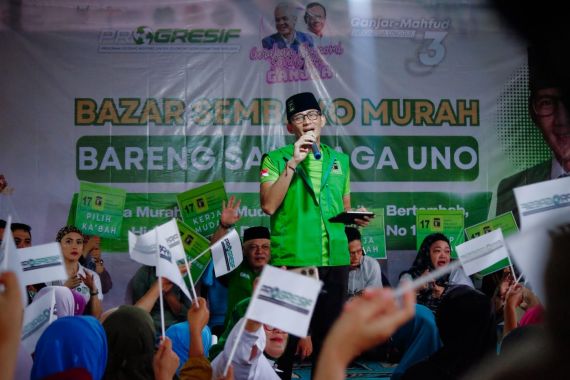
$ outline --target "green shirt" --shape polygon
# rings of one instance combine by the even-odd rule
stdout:
[[[297,167],[282,203],[271,218],[272,265],[302,266],[349,265],[348,245],[344,231],[344,224],[330,223],[329,219],[344,211],[343,197],[349,194],[349,171],[348,156],[336,151],[324,144],[321,144],[322,160],[315,160],[312,154]],[[276,181],[281,173],[286,169],[286,164],[293,154],[293,145],[288,145],[264,155],[260,181],[263,183]]]
[[[254,272],[249,266],[245,259],[235,270],[220,278],[221,282],[228,287],[228,299],[226,315],[224,323],[226,327],[229,319],[230,319],[231,313],[234,308],[234,306],[244,299],[252,296],[253,290],[253,281],[261,274]]]

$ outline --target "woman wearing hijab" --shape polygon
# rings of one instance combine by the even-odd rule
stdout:
[[[189,357],[189,350],[192,343],[190,331],[189,322],[187,321],[171,325],[165,332],[166,336],[170,338],[172,342],[172,348],[179,358],[180,362],[176,373],[178,373]],[[209,349],[212,343],[212,334],[210,329],[207,325],[203,327],[201,334],[202,348],[205,357],[208,357]]]
[[[133,379],[132,380],[154,379],[153,364],[153,359],[155,343],[155,330],[153,321],[149,313],[135,306],[123,305],[107,317],[103,323],[109,346],[109,359],[104,378],[111,380]]]
[[[43,296],[50,295],[53,290],[55,293],[55,313],[58,318],[66,316],[82,315],[85,308],[85,300],[79,293],[64,286],[46,286],[39,291],[34,299],[34,303]]]
[[[89,314],[97,318],[100,317],[102,310],[101,302],[103,299],[101,283],[98,274],[93,271],[82,266],[79,261],[83,251],[83,236],[80,230],[73,226],[67,226],[60,229],[55,240],[60,243],[64,259],[65,266],[68,277],[68,281],[54,281],[49,285],[62,285],[76,291],[82,295],[85,300],[88,307]]]
[[[426,273],[445,266],[451,262],[451,251],[449,239],[443,234],[439,233],[435,233],[427,236],[422,243],[410,270],[401,273],[400,278],[406,275],[410,276],[414,279],[419,277]],[[447,275],[443,276],[419,290],[417,298],[417,303],[423,305],[436,312],[443,296],[450,285],[466,285],[474,289],[472,281],[465,273],[460,266]]]
[[[93,380],[101,380],[104,374],[107,361],[107,339],[102,326],[95,318],[86,316],[61,317],[55,321],[44,331],[37,344],[34,357],[31,379],[36,380],[43,379],[51,375],[79,368],[86,370],[91,376]]]
[[[463,375],[472,367],[477,365],[487,354],[496,352],[496,329],[493,306],[490,298],[476,290],[464,285],[457,285],[449,288],[442,300],[436,315],[436,320],[443,346],[440,350],[425,360],[412,366],[403,376],[401,380],[427,379],[450,380],[459,378]]]

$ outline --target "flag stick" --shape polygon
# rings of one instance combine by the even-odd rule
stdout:
[[[163,295],[162,284],[162,276],[158,276],[159,288],[160,308],[161,327],[162,337],[164,340],[165,336],[165,332],[164,311]]]

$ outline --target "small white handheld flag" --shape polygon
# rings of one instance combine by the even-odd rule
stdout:
[[[22,278],[23,285],[29,285],[39,283],[49,283],[53,281],[66,280],[68,277],[64,266],[60,243],[55,242],[42,245],[19,249],[17,253],[20,259],[23,273]]]
[[[243,260],[241,241],[236,230],[232,228],[232,230],[211,246],[212,255],[216,277],[219,277],[230,272],[240,265]]]
[[[142,235],[136,235],[130,231],[128,232],[129,246],[129,255],[132,260],[147,266],[157,266],[157,243],[156,232],[154,229]]]
[[[468,276],[488,268],[502,260],[509,257],[508,251],[500,228],[456,246],[456,251],[464,269]]]
[[[171,253],[173,257],[176,262],[185,258],[185,252],[182,243],[179,230],[177,224],[176,219],[173,218],[168,222],[156,227],[158,233],[166,242]]]
[[[322,285],[321,281],[289,271],[266,265],[261,275],[246,314],[247,318],[276,327],[299,337],[306,337],[312,315]]]
[[[173,255],[169,248],[166,240],[166,236],[161,235],[158,230],[156,230],[157,236],[158,253],[156,271],[157,276],[166,278],[179,287],[186,296],[190,299],[192,299],[180,272],[179,268]]]
[[[34,353],[36,345],[40,337],[48,326],[57,318],[54,314],[55,298],[55,291],[53,288],[49,293],[34,300],[30,305],[25,308],[21,340],[23,347],[30,355]]]
[[[515,188],[514,192],[520,217],[521,231],[527,231],[534,228],[544,227],[546,225],[556,225],[570,222],[570,181],[570,177],[566,177]]]
[[[16,247],[11,229],[11,216],[8,216],[1,245],[0,246],[0,271],[13,271],[17,278],[20,288],[22,303],[24,307],[28,302],[26,287],[23,282],[23,272],[18,253],[18,248]]]

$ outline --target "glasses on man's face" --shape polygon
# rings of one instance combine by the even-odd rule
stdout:
[[[310,121],[316,121],[321,115],[321,113],[317,111],[311,111],[305,114],[297,114],[292,117],[291,120],[294,124],[301,125],[304,121],[305,117]]]
[[[549,95],[542,95],[531,98],[531,102],[532,108],[534,112],[537,116],[544,117],[553,115],[559,108],[560,106],[564,106],[563,102],[564,100],[563,96]]]

